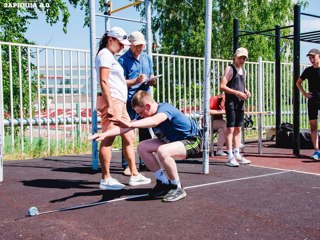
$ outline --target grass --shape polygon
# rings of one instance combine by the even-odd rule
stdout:
[[[92,146],[91,142],[84,138],[80,140],[75,139],[72,145],[72,141],[68,140],[66,144],[61,140],[58,141],[58,145],[54,140],[49,141],[45,138],[33,138],[32,143],[30,138],[26,138],[16,137],[12,146],[11,141],[11,137],[7,135],[4,140],[5,144],[4,143],[3,156],[4,160],[19,160],[26,159],[39,158],[51,156],[65,155],[76,154],[90,154],[92,151]],[[121,137],[117,136],[114,142],[113,147],[114,149],[121,148]]]

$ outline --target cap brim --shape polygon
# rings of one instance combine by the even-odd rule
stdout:
[[[248,56],[244,54],[236,54],[237,57],[243,57],[243,56],[247,58],[248,58]]]
[[[124,45],[132,45],[126,38],[125,40],[121,40],[120,42]]]
[[[309,53],[305,56],[309,57],[307,56],[314,56],[318,54],[319,53]]]
[[[136,46],[139,45],[143,45],[141,44],[146,45],[146,42],[144,41],[135,41],[131,43],[133,44],[132,45]]]

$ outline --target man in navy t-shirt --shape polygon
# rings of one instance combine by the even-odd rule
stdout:
[[[110,119],[114,122],[121,128],[115,130],[109,131],[99,134],[95,134],[90,138],[100,141],[107,137],[118,135],[135,128],[152,128],[158,139],[150,139],[140,142],[137,148],[138,153],[155,177],[157,182],[156,185],[149,194],[150,197],[164,196],[162,201],[167,202],[174,202],[186,197],[186,193],[182,187],[179,176],[175,160],[179,160],[197,156],[201,150],[201,139],[198,134],[198,129],[196,123],[185,115],[172,105],[165,103],[159,103],[155,102],[151,95],[144,91],[138,91],[134,96],[132,100],[132,107],[139,116],[139,119],[129,122],[122,121],[121,119]],[[161,169],[160,162],[164,169]]]
[[[307,55],[312,66],[305,69],[302,74],[297,80],[296,85],[300,91],[308,100],[308,114],[310,126],[311,138],[315,151],[311,158],[315,160],[320,160],[320,153],[319,149],[317,125],[318,111],[320,108],[320,49],[311,49]],[[308,79],[308,92],[305,91],[301,83],[306,79]]]
[[[134,31],[129,35],[128,39],[132,45],[130,47],[118,60],[120,64],[124,70],[124,74],[128,88],[128,95],[126,107],[129,115],[132,120],[136,118],[136,114],[131,105],[131,101],[134,94],[140,90],[146,91],[151,93],[150,86],[154,86],[156,80],[145,83],[140,80],[152,77],[154,74],[152,60],[150,56],[146,53],[142,51],[145,49],[146,42],[143,34],[138,31]],[[148,129],[139,129],[139,142],[151,138],[151,136]],[[124,175],[131,175],[130,170],[126,161],[122,154],[122,166],[124,170]],[[139,158],[139,170],[141,171],[146,170],[143,161]]]

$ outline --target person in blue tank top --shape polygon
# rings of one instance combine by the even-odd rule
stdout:
[[[241,128],[243,123],[244,117],[244,101],[250,98],[251,94],[246,87],[245,82],[246,73],[243,67],[248,57],[248,52],[246,48],[241,47],[237,49],[234,55],[234,63],[227,66],[221,79],[220,86],[220,90],[224,92],[226,96],[225,103],[226,116],[227,120],[226,139],[226,143],[228,158],[226,165],[232,167],[238,167],[239,163],[244,164],[249,164],[252,162],[250,160],[246,159],[240,154],[241,134]],[[232,146],[234,148],[232,151]]]
[[[127,122],[120,119],[110,119],[120,128],[98,134],[91,135],[90,139],[100,141],[107,137],[118,135],[136,128],[152,128],[157,138],[145,140],[139,143],[137,147],[137,151],[139,155],[156,178],[156,185],[149,193],[149,197],[156,197],[163,196],[162,202],[174,202],[186,197],[186,193],[182,187],[179,176],[175,160],[180,160],[198,156],[201,150],[202,140],[199,135],[199,130],[196,123],[173,106],[166,103],[157,103],[150,94],[144,91],[138,91],[134,96],[131,103],[132,107],[139,116],[137,120]]]

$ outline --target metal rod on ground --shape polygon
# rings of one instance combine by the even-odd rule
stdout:
[[[205,55],[204,78],[205,76],[204,83],[204,101],[204,128],[203,151],[203,162],[202,171],[205,175],[209,173],[209,125],[210,121],[209,110],[210,88],[211,64],[211,46],[212,24],[212,0],[206,0],[206,23],[205,46]]]
[[[143,194],[139,195],[136,195],[128,197],[110,200],[92,203],[79,205],[70,207],[62,208],[41,212],[40,213],[36,207],[31,207],[28,209],[27,216],[31,217],[40,215],[53,213],[57,212],[66,211],[84,208],[94,206],[120,201],[124,200],[128,200],[138,198],[145,197],[149,195],[147,194]]]

